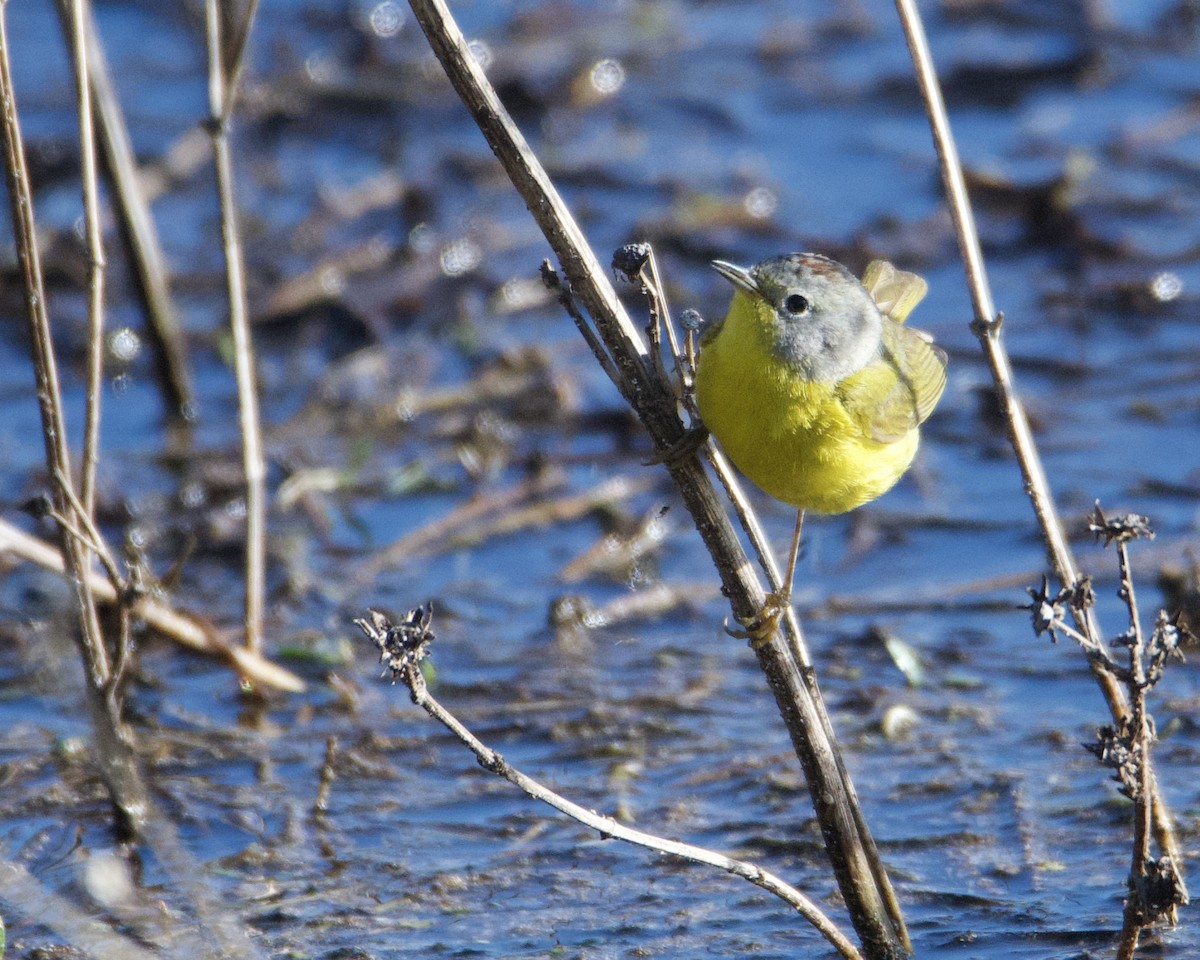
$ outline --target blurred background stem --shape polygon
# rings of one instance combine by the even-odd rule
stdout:
[[[261,652],[265,593],[266,537],[266,466],[263,446],[253,345],[250,329],[245,284],[245,268],[238,221],[229,130],[246,43],[257,4],[252,0],[242,16],[237,15],[235,4],[209,0],[206,4],[210,123],[219,198],[228,305],[234,348],[234,360],[243,448],[246,508],[245,600],[244,616],[245,644],[253,652]]]

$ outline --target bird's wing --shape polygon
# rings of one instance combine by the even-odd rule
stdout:
[[[862,371],[843,380],[835,389],[849,415],[860,424],[864,434],[881,443],[896,442],[928,418],[943,393],[946,383],[947,354],[930,342],[924,334],[885,318],[880,357]]]
[[[876,260],[868,264],[863,274],[862,283],[882,313],[899,323],[903,323],[928,290],[928,283],[920,275],[896,269],[889,261]]]

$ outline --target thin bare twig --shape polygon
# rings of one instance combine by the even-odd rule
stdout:
[[[82,559],[85,566],[90,566],[90,550],[95,548],[111,578],[119,576],[95,523],[96,477],[100,456],[101,399],[103,394],[105,257],[103,244],[97,164],[97,149],[91,93],[88,31],[91,25],[86,0],[69,0],[69,15],[63,18],[70,47],[75,76],[81,163],[81,178],[88,263],[88,358],[85,394],[85,427],[80,498],[76,501],[69,478],[58,477],[65,496],[72,500],[80,523],[88,529],[90,536],[80,541],[84,548]],[[129,611],[126,602],[117,603],[112,682],[115,689],[122,685],[125,671],[131,660]]]
[[[1134,804],[1134,841],[1117,960],[1133,960],[1143,930],[1162,920],[1175,924],[1177,907],[1189,902],[1186,887],[1174,861],[1167,855],[1155,859],[1150,856],[1155,798],[1152,750],[1157,737],[1147,701],[1149,690],[1161,679],[1167,659],[1180,659],[1181,632],[1161,610],[1149,642],[1143,628],[1129,558],[1128,543],[1138,538],[1153,539],[1154,535],[1145,517],[1135,514],[1107,518],[1097,502],[1088,528],[1107,545],[1116,541],[1120,585],[1117,593],[1129,612],[1129,627],[1112,641],[1114,646],[1126,648],[1129,667],[1120,671],[1127,688],[1131,711],[1128,723],[1102,727],[1090,749],[1106,767],[1114,768],[1121,790]]]
[[[89,258],[88,268],[88,372],[86,388],[86,420],[82,469],[81,498],[85,515],[94,518],[96,472],[99,460],[99,439],[103,368],[105,258],[102,238],[97,174],[96,143],[89,78],[88,47],[86,39],[87,22],[84,0],[70,0],[71,14],[70,36],[72,60],[76,77],[76,91],[81,157],[81,173],[86,239]]]
[[[266,537],[266,467],[259,412],[255,365],[246,298],[244,258],[241,245],[234,188],[232,156],[228,126],[236,97],[236,80],[240,75],[240,59],[251,24],[247,20],[237,42],[238,62],[230,61],[230,45],[222,32],[225,21],[220,0],[206,0],[206,17],[209,73],[210,127],[215,161],[226,269],[228,307],[233,338],[246,488],[245,643],[249,651],[261,651],[265,595]]]
[[[381,650],[381,659],[392,669],[393,681],[400,679],[409,689],[413,702],[449,730],[474,754],[483,768],[505,779],[525,792],[533,799],[548,805],[607,838],[613,838],[687,860],[716,867],[750,882],[780,898],[807,920],[847,960],[863,960],[858,950],[812,900],[780,878],[750,862],[727,857],[712,850],[668,839],[629,827],[615,819],[583,808],[513,767],[498,753],[485,744],[429,693],[420,665],[432,636],[429,629],[430,607],[410,611],[405,621],[398,625],[392,624],[381,614],[373,610],[371,618],[354,621]]]
[[[659,327],[665,327],[681,396],[679,401],[697,421],[692,390],[694,374],[694,357],[681,352],[652,246],[648,244],[630,244],[620,252],[626,255],[635,255],[638,260],[636,274],[630,272],[631,280],[634,276],[641,281],[643,294],[648,298],[651,321],[651,339],[656,344],[660,341]],[[778,592],[783,584],[780,572],[765,531],[731,464],[720,447],[706,437],[702,450],[722,485],[773,592]],[[803,668],[811,668],[812,662],[795,611],[790,605],[786,612],[789,640],[797,664]],[[654,355],[655,369],[663,379],[668,378],[657,349]]]
[[[6,4],[0,4],[0,90],[5,168],[18,259],[25,287],[27,312],[47,463],[53,477],[56,506],[63,517],[73,512],[72,499],[63,493],[70,483],[70,462],[56,361],[54,354],[33,210],[32,191],[29,181],[10,70],[6,24]],[[77,578],[85,570],[79,545],[73,537],[65,535],[62,542],[64,568]],[[107,660],[102,643],[96,643],[96,664],[100,678],[108,677]],[[94,607],[91,617],[85,615],[85,629],[94,623]],[[81,610],[90,606],[81,599]],[[97,623],[94,635],[100,635]]]
[[[1129,879],[1129,893],[1123,913],[1122,929],[1117,952],[1117,960],[1133,960],[1140,938],[1141,932],[1150,921],[1143,900],[1138,894],[1138,883],[1145,881],[1147,864],[1150,860],[1154,799],[1151,748],[1153,737],[1146,701],[1147,683],[1144,665],[1146,649],[1129,561],[1127,540],[1118,538],[1117,547],[1121,583],[1120,592],[1129,610],[1130,624],[1126,637],[1128,643],[1130,708],[1129,737],[1137,763],[1137,788],[1134,794],[1134,838]]]
[[[245,63],[245,52],[260,0],[248,0],[244,11],[240,9],[241,5],[237,0],[219,0],[221,17],[222,63],[225,76],[225,86],[228,102],[224,120],[230,116]]]
[[[633,279],[639,279],[650,306],[652,340],[656,345],[660,339],[659,328],[665,327],[680,393],[680,402],[695,420],[699,420],[692,392],[695,365],[694,346],[689,346],[687,353],[681,352],[653,248],[649,243],[628,244],[618,252],[620,257],[634,262],[620,264],[619,269]],[[783,584],[779,568],[764,529],[731,464],[720,447],[707,438],[702,451],[721,483],[773,592],[779,592]],[[785,613],[788,640],[797,664],[805,669],[811,668],[813,663],[793,606],[789,605]],[[667,376],[657,350],[654,356],[655,368],[665,380]]]
[[[1044,539],[1051,564],[1064,590],[1077,590],[1082,580],[1066,537],[1025,412],[1017,394],[1011,364],[1001,337],[1003,316],[996,311],[986,273],[982,251],[960,161],[935,68],[915,0],[895,0],[933,134],[948,200],[956,228],[975,316],[972,326],[986,357],[1024,483]],[[1127,722],[1131,712],[1120,681],[1100,658],[1088,657],[1089,665],[1117,725]],[[1178,866],[1181,862],[1172,817],[1155,783],[1154,788],[1154,832],[1161,848]],[[1103,636],[1091,608],[1071,607],[1078,631],[1095,647],[1103,646]]]
[[[691,386],[682,367],[680,349],[653,247],[648,243],[635,246],[645,256],[638,274],[642,287],[650,305],[650,315],[647,332],[650,339],[651,359],[659,378],[664,382],[670,382],[670,376],[663,361],[662,334],[666,333],[669,345],[669,355],[674,363],[681,398],[686,395]]]
[[[69,517],[55,516],[56,522],[69,525],[74,535],[87,549],[94,551],[115,586],[121,588],[121,577],[112,553],[95,523],[94,512],[87,510],[76,494],[69,477],[57,470],[53,476],[73,510]]]

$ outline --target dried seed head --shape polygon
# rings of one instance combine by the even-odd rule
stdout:
[[[1137,539],[1154,539],[1155,533],[1150,527],[1147,517],[1131,513],[1121,517],[1108,518],[1103,513],[1097,500],[1089,524],[1089,530],[1107,546],[1114,541],[1125,543]]]
[[[434,638],[431,628],[432,616],[432,603],[426,604],[410,609],[399,623],[395,623],[384,613],[375,609],[370,610],[370,620],[359,618],[353,621],[380,650],[380,660],[392,673],[394,680],[407,669],[416,665],[429,655],[428,647]]]
[[[637,242],[623,245],[614,252],[611,265],[614,272],[623,277],[630,283],[635,282],[650,256],[651,248],[647,242]]]

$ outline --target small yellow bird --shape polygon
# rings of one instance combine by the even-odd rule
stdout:
[[[765,616],[771,623],[788,604],[805,511],[838,515],[881,496],[899,480],[916,454],[920,425],[930,416],[945,387],[947,357],[926,335],[902,324],[928,289],[925,280],[881,260],[870,263],[861,282],[842,264],[811,252],[769,258],[748,269],[715,260],[711,265],[736,288],[727,317],[703,334],[695,378],[695,395],[701,418],[739,470],[770,495],[799,509],[783,591],[772,597]]]

